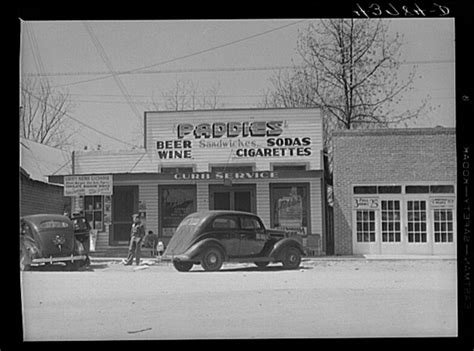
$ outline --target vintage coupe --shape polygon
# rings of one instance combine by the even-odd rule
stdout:
[[[24,216],[20,220],[20,270],[28,270],[33,265],[38,265],[53,264],[61,262],[74,269],[78,268],[86,263],[87,257],[87,253],[82,243],[75,238],[74,225],[72,221],[67,216],[52,214],[39,214],[35,215]]]
[[[163,260],[171,260],[176,269],[183,272],[188,271],[196,264],[200,264],[207,271],[218,271],[224,262],[253,262],[259,267],[264,267],[271,262],[282,262],[284,269],[295,269],[299,267],[304,250],[301,244],[295,239],[287,236],[284,231],[266,229],[261,220],[257,215],[245,212],[220,210],[197,212],[189,215],[181,222],[171,239],[163,256]]]

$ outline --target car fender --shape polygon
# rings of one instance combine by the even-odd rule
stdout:
[[[269,255],[269,256],[274,258],[277,262],[283,258],[281,256],[287,247],[294,247],[299,250],[302,256],[305,256],[305,252],[303,247],[296,239],[290,238],[285,238],[281,240],[275,243],[275,244]]]
[[[192,245],[189,249],[185,251],[184,255],[188,257],[189,257],[190,260],[194,260],[196,261],[200,260],[201,255],[205,248],[210,247],[216,247],[220,249],[224,255],[225,259],[227,257],[225,248],[224,247],[217,239],[211,238],[208,238],[198,241]]]

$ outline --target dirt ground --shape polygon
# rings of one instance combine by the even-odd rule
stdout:
[[[22,273],[22,292],[24,311],[24,335],[26,340],[135,340],[233,338],[311,338],[445,336],[457,336],[456,260],[424,260],[304,259],[299,270],[285,271],[277,263],[262,270],[250,264],[227,264],[218,272],[205,272],[197,265],[188,273],[179,273],[168,263],[153,264],[145,260],[142,266],[126,266],[113,262],[93,262],[89,270],[74,272],[49,269]]]

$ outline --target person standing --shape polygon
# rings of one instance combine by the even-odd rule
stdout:
[[[131,217],[133,218],[133,223],[131,229],[131,235],[128,253],[127,259],[124,261],[124,265],[132,265],[135,256],[136,265],[139,265],[140,261],[140,253],[141,243],[145,234],[145,230],[143,225],[141,222],[139,214],[135,214]]]

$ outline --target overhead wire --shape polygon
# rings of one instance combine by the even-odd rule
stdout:
[[[281,26],[262,32],[249,36],[222,44],[201,50],[188,54],[162,61],[157,63],[136,68],[121,72],[120,75],[135,72],[154,67],[174,62],[191,57],[203,54],[212,51],[226,47],[267,34],[273,32],[307,21],[307,19],[294,22]],[[95,81],[106,79],[115,76],[110,74],[108,75],[79,81],[58,85],[54,87],[70,86]]]
[[[98,38],[95,34],[90,24],[84,21],[83,23],[90,37],[100,56],[106,65],[109,71],[112,75],[123,96],[141,125],[142,122],[140,113],[131,99],[129,94],[125,86],[119,76],[115,71],[111,62],[103,46]]]
[[[106,133],[81,121],[64,111],[61,111],[65,117],[66,117],[87,128],[99,134],[116,141],[122,144],[133,147],[137,147],[138,146],[124,141]],[[42,98],[39,97],[27,90],[23,88],[21,88],[23,91],[32,97],[40,101],[42,101],[48,106],[53,109],[57,111],[59,111],[56,107],[47,102],[44,102]]]

